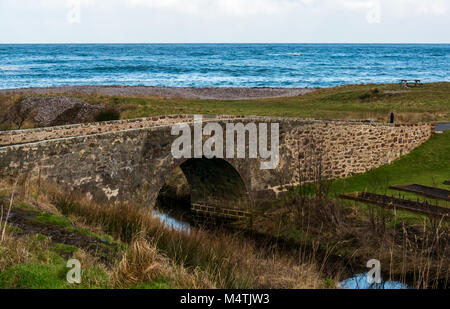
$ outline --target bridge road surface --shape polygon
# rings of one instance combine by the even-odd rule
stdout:
[[[437,123],[435,126],[435,131],[438,132],[442,132],[450,130],[450,122],[446,122],[448,123]]]

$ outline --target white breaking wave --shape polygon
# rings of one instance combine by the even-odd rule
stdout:
[[[289,52],[287,53],[283,53],[269,54],[269,56],[300,56],[304,54],[305,53],[297,52]]]

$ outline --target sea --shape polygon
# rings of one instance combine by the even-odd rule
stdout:
[[[403,79],[419,79],[423,82],[450,81],[450,44],[37,44],[13,45],[1,44],[0,49],[0,89],[78,85],[130,85],[190,87],[329,87],[348,84],[387,83],[396,83]]]

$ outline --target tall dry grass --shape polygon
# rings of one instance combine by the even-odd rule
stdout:
[[[284,235],[290,235],[295,231],[295,239],[305,254],[302,259],[319,266],[319,272],[331,270],[334,275],[343,279],[356,273],[366,271],[365,264],[369,259],[377,259],[381,262],[383,279],[388,280],[394,280],[399,281],[413,288],[449,288],[450,269],[450,239],[449,226],[443,219],[423,218],[421,224],[411,223],[400,219],[396,211],[375,207],[369,207],[369,212],[358,205],[354,206],[344,202],[328,199],[323,192],[314,195],[304,194],[300,191],[295,191],[283,202],[277,205],[277,210],[271,215],[270,219],[256,223],[265,227],[267,233],[276,233]],[[341,260],[337,268],[330,259]],[[326,184],[321,186],[326,189]],[[321,190],[319,186],[315,190]]]
[[[170,230],[152,215],[152,210],[128,203],[109,205],[95,203],[78,194],[61,191],[57,187],[28,184],[21,186],[16,195],[21,198],[39,193],[39,199],[47,208],[55,207],[66,216],[76,216],[88,226],[99,226],[104,231],[128,243],[128,249],[122,260],[113,271],[114,280],[120,288],[161,277],[167,278],[178,287],[229,288],[323,288],[323,278],[343,279],[365,269],[365,262],[376,257],[382,264],[383,278],[400,281],[414,288],[437,288],[448,287],[449,269],[449,225],[441,220],[427,219],[419,227],[399,220],[396,212],[371,206],[368,211],[327,198],[328,182],[319,179],[320,183],[312,184],[314,189],[293,190],[288,198],[277,206],[276,212],[268,214],[266,220],[255,218],[254,227],[264,226],[265,232],[284,237],[291,227],[296,231],[296,250],[287,253],[276,247],[263,247],[250,239],[224,231],[206,231],[192,228],[189,234]]]
[[[9,203],[7,203],[8,206],[5,205],[5,201],[4,200],[0,201],[0,243],[4,242],[7,225],[8,219],[10,215],[14,200],[15,195],[16,193],[16,189],[18,181],[16,180],[13,186],[11,194],[10,193]]]
[[[296,259],[288,257],[275,249],[261,248],[251,241],[224,231],[208,231],[192,228],[189,233],[178,232],[167,228],[156,218],[152,214],[151,209],[141,208],[128,203],[109,205],[104,205],[93,202],[77,194],[68,194],[55,188],[50,190],[48,185],[46,193],[54,205],[65,215],[76,215],[85,219],[87,224],[100,224],[104,231],[130,244],[128,252],[120,264],[116,277],[119,285],[127,285],[143,280],[150,280],[156,276],[179,274],[171,279],[184,278],[176,281],[180,284],[187,281],[192,286],[222,288],[318,288],[322,287],[323,278],[319,274],[315,265],[300,262]]]
[[[276,205],[276,210],[268,220],[263,220],[258,224],[270,233],[290,235],[294,230],[296,239],[304,253],[303,259],[319,266],[320,272],[331,269],[335,276],[342,279],[358,272],[367,271],[366,262],[371,259],[380,259],[384,279],[397,280],[414,288],[448,288],[450,271],[450,234],[448,222],[430,217],[423,217],[420,224],[400,219],[396,210],[385,209],[375,206],[352,205],[343,201],[330,198],[330,189],[331,183],[324,172],[321,141],[311,136],[311,142],[309,146],[306,166],[298,166],[297,173],[302,187],[291,187],[283,200]],[[338,265],[332,262],[332,257],[339,261]],[[376,182],[371,189],[376,191]],[[303,145],[298,145],[299,152]]]
[[[126,253],[123,257],[118,266],[113,272],[113,280],[117,287],[124,288],[144,282],[151,282],[155,280],[163,278],[178,288],[188,288],[192,289],[211,288],[215,287],[214,283],[209,281],[205,273],[196,268],[189,272],[183,267],[175,263],[169,258],[161,253],[158,249],[155,244],[140,236],[137,236],[130,245]]]

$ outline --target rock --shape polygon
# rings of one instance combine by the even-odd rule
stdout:
[[[40,127],[61,125],[81,123],[94,122],[96,115],[105,110],[105,106],[87,104],[82,99],[72,98],[61,96],[53,97],[28,97],[10,106],[3,117],[2,124],[20,128],[25,124],[29,124]]]

